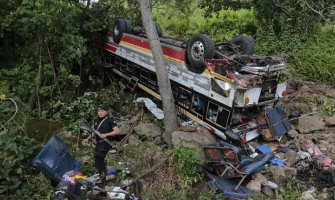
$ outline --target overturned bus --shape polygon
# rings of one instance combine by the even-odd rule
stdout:
[[[217,135],[225,139],[227,130],[233,130],[239,133],[254,132],[257,128],[256,116],[264,114],[265,107],[272,107],[282,97],[286,95],[286,67],[279,57],[262,57],[253,55],[255,51],[255,45],[249,37],[242,35],[227,42],[214,43],[208,35],[202,34],[194,35],[189,41],[184,41],[162,36],[161,28],[156,23],[156,29],[160,40],[177,110],[181,114],[193,120],[207,128]],[[145,91],[157,99],[161,99],[158,88],[157,79],[150,45],[142,27],[132,27],[128,20],[116,19],[112,31],[108,33],[104,46],[106,63],[116,74],[128,80],[132,89],[137,87]]]

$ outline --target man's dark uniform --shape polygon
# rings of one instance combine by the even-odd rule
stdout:
[[[106,173],[106,168],[105,159],[106,155],[110,149],[111,147],[107,142],[102,139],[97,135],[96,134],[97,145],[96,143],[94,156],[95,160],[95,165],[98,170],[100,175],[102,175]],[[107,117],[102,118],[98,118],[94,123],[94,128],[102,134],[112,132],[114,127],[118,126],[117,125],[114,119],[111,117],[105,116]],[[114,137],[110,136],[106,138],[111,142],[113,138]],[[102,124],[99,126],[100,122]]]

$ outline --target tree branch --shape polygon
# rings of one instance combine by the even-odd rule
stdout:
[[[51,65],[52,65],[53,74],[54,78],[54,82],[57,86],[60,96],[62,97],[61,88],[60,90],[59,82],[58,82],[56,73],[55,68],[52,57],[51,58],[51,54],[49,48],[48,43],[46,40],[45,42],[48,53]]]
[[[328,8],[322,9],[324,10],[319,11],[315,9],[309,4],[307,0],[304,1],[304,2],[309,9],[318,15],[325,21],[328,23],[330,23],[330,20],[325,18],[323,14],[323,11],[327,9]]]
[[[275,6],[281,9],[283,13],[284,13],[290,17],[292,17],[292,15],[287,7],[284,6],[277,1],[279,0],[272,0],[272,1],[274,5]]]

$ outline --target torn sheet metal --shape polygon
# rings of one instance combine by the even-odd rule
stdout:
[[[260,133],[258,129],[256,129],[251,131],[250,131],[246,133],[246,142],[248,142],[256,138],[260,135]]]

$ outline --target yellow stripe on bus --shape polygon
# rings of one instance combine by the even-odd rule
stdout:
[[[216,78],[224,81],[230,83],[234,83],[234,81],[224,76],[220,75],[216,73],[212,73],[207,69],[203,72],[205,73],[215,77]]]
[[[203,124],[199,122],[201,121],[203,121],[191,113],[184,109],[178,106],[179,109],[191,119],[201,124]]]
[[[139,87],[147,92],[158,99],[161,100],[161,96],[157,93],[148,88],[142,84],[140,83],[138,83],[138,85]],[[120,76],[128,80],[132,79],[131,78],[121,72],[114,68],[113,67],[113,71],[116,73]]]

